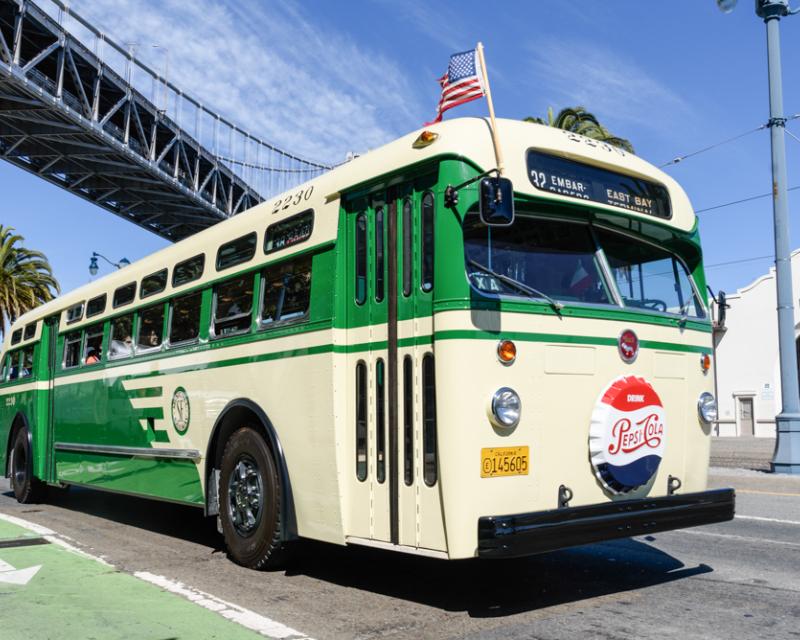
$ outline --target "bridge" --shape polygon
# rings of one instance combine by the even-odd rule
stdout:
[[[268,197],[325,172],[330,166],[301,158],[253,136],[186,93],[163,76],[136,59],[133,49],[118,45],[59,0],[0,0],[0,157],[166,239],[176,241],[249,208]]]

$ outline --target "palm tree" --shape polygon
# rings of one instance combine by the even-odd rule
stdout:
[[[548,108],[547,121],[537,117],[526,117],[524,121],[537,123],[562,129],[613,145],[623,149],[631,153],[635,153],[633,146],[629,140],[615,136],[599,122],[596,116],[581,106],[563,108],[554,119],[552,107]]]
[[[25,248],[22,244],[25,237],[15,233],[15,228],[0,225],[0,332],[5,333],[7,324],[12,322],[22,314],[42,303],[52,300],[60,291],[59,284],[53,275],[51,267],[43,253]]]

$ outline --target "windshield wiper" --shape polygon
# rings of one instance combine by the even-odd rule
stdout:
[[[467,259],[468,263],[474,266],[504,283],[526,294],[530,297],[538,297],[543,299],[548,302],[555,312],[561,316],[560,312],[565,305],[539,290],[529,286],[517,280],[494,271],[472,259]]]

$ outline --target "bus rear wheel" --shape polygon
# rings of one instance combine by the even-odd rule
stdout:
[[[32,455],[30,449],[29,434],[27,428],[20,428],[16,433],[11,450],[9,465],[11,476],[11,486],[18,502],[26,504],[40,502],[44,497],[46,485],[34,477],[31,465]]]
[[[226,444],[222,458],[220,474],[220,519],[229,557],[239,565],[259,570],[280,568],[285,555],[281,538],[281,488],[276,466],[272,454],[263,437],[248,426],[235,431]]]

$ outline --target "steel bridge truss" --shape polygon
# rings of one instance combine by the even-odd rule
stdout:
[[[178,240],[260,203],[263,198],[233,169],[235,161],[227,162],[186,132],[165,109],[160,109],[117,72],[62,27],[56,19],[29,0],[0,0],[0,157],[169,240]],[[299,174],[325,171],[326,166],[309,163],[310,168],[294,171]],[[213,134],[215,141],[221,119],[216,115]],[[126,73],[136,68],[131,57]]]

